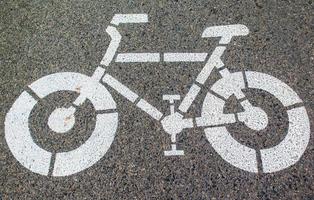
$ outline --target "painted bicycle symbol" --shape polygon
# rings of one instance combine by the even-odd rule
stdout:
[[[257,150],[240,143],[234,139],[225,126],[240,121],[253,130],[262,130],[267,126],[269,121],[267,113],[259,107],[253,106],[242,90],[248,88],[258,89],[268,92],[281,102],[286,108],[289,124],[286,136],[280,143],[270,148],[260,149],[260,155],[263,173],[269,173],[279,171],[295,164],[303,154],[308,144],[310,136],[310,128],[308,115],[302,101],[296,93],[286,84],[274,77],[263,73],[251,71],[230,72],[220,58],[233,37],[246,35],[250,32],[247,27],[239,24],[209,27],[204,30],[201,37],[220,37],[219,44],[211,54],[203,53],[116,53],[122,37],[118,31],[120,23],[148,23],[148,16],[144,14],[116,14],[105,31],[110,35],[111,40],[107,50],[99,65],[91,76],[78,73],[66,72],[51,74],[41,78],[32,83],[28,87],[32,92],[24,91],[16,100],[6,115],[5,124],[5,138],[10,149],[15,158],[25,167],[35,173],[48,176],[50,165],[53,165],[51,176],[67,176],[81,171],[93,165],[105,155],[114,139],[118,124],[118,114],[116,110],[116,103],[106,87],[110,87],[160,123],[165,131],[170,134],[172,144],[170,149],[164,151],[164,156],[184,156],[184,150],[177,149],[176,138],[183,130],[198,127],[202,127],[210,144],[225,161],[236,167],[249,172],[258,173]],[[111,61],[120,62],[205,62],[205,64],[186,95],[181,99],[180,95],[163,95],[163,100],[169,101],[171,113],[167,116],[105,71],[105,67],[110,65]],[[46,150],[37,145],[33,140],[29,126],[29,119],[31,111],[40,99],[58,91],[70,91],[78,93],[78,97],[72,102],[72,106],[56,108],[50,115],[48,121],[49,128],[55,132],[62,134],[72,129],[75,123],[75,112],[86,100],[90,101],[97,112],[96,120],[94,129],[87,141],[77,148],[66,152],[56,153],[52,162],[53,153]],[[190,118],[185,117],[188,110],[200,92],[204,84],[210,76],[213,69],[220,71],[221,78],[212,85],[203,102],[201,115]],[[243,112],[227,114],[223,112],[225,102],[231,95],[235,95],[244,109]],[[180,103],[176,108],[175,103]]]

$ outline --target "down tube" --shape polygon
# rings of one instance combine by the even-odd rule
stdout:
[[[145,112],[153,118],[158,121],[162,119],[163,115],[157,108],[152,105],[142,98],[141,98],[134,92],[124,85],[119,81],[115,78],[108,74],[105,74],[103,78],[102,79],[103,83],[105,83],[115,90],[116,91],[121,95],[134,104],[136,104],[136,106]]]

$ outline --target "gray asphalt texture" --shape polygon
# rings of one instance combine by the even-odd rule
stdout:
[[[105,31],[113,15],[117,13],[149,13],[149,23],[145,25],[121,25],[122,41],[119,52],[211,52],[218,43],[217,39],[201,39],[201,33],[208,26],[240,23],[246,25],[250,30],[250,34],[245,37],[234,38],[229,46],[223,58],[230,71],[252,70],[269,74],[283,81],[293,88],[304,101],[313,129],[314,70],[313,1],[243,1],[132,1],[109,0],[105,1],[37,1],[12,0],[0,2],[0,108],[0,196],[4,199],[309,199],[314,199],[314,151],[313,132],[306,151],[298,163],[287,169],[271,174],[255,174],[243,171],[225,162],[213,149],[200,128],[185,130],[178,138],[179,148],[185,150],[185,157],[164,157],[164,151],[170,148],[170,137],[162,128],[160,124],[109,88],[118,106],[119,118],[119,126],[113,143],[105,156],[93,166],[77,174],[67,177],[50,177],[38,175],[26,169],[17,162],[9,150],[4,137],[4,118],[10,107],[26,86],[39,78],[52,73],[70,71],[91,75],[99,63],[109,43],[109,38]],[[169,112],[169,106],[162,99],[163,94],[185,94],[204,65],[200,64],[177,63],[123,64],[114,63],[106,69],[110,74],[135,91],[165,113]],[[49,112],[50,107],[68,102],[76,96],[71,93],[64,93],[51,98],[34,108],[30,121],[34,139],[38,144],[51,151],[66,151],[77,147],[87,139],[94,125],[94,113],[90,111],[88,102],[84,105],[74,132],[65,136],[54,137],[53,133],[47,132],[47,125],[42,123]],[[287,115],[281,111],[280,104],[266,95],[258,95],[262,91],[251,91],[252,101],[264,107],[267,112],[275,112],[279,118],[271,119],[270,135],[257,134],[249,137],[243,133],[246,129],[240,123],[229,128],[242,143],[256,147],[258,139],[265,146],[280,142],[284,136],[287,124]],[[206,90],[203,91],[189,112],[190,116],[199,115]],[[205,85],[209,89],[213,79]]]

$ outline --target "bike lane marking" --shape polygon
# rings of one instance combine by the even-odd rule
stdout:
[[[119,53],[116,58],[116,62],[123,62],[121,63],[128,62],[159,62],[160,60],[160,54],[158,53]]]
[[[285,106],[303,102],[298,96],[290,87],[279,80],[271,76],[256,72],[234,73],[230,73],[220,58],[226,48],[225,46],[217,46],[196,79],[196,81],[192,86],[179,107],[182,112],[186,113],[201,89],[200,85],[204,84],[209,77],[213,68],[217,68],[223,77],[213,85],[212,90],[226,99],[232,94],[235,94],[237,98],[241,99],[245,97],[242,91],[246,79],[249,88],[255,88],[264,90],[269,92],[281,101]],[[302,120],[308,118],[305,107],[288,109],[289,125],[288,133],[284,141],[283,141],[275,147],[259,151],[265,172],[272,172],[280,170],[289,166],[297,162],[305,150],[309,139],[309,122]],[[96,81],[91,78],[81,78],[80,84],[72,80],[68,75],[73,73],[68,72],[50,75],[31,84],[30,88],[41,98],[45,97],[53,91],[68,90],[72,90],[75,84],[75,90],[81,94],[74,103],[78,106],[87,98],[91,99],[96,110],[97,109],[111,107],[115,102],[108,97],[107,92],[103,92],[106,99],[105,100],[99,95],[104,87],[98,82],[104,74],[104,70],[97,68],[93,76]],[[221,126],[220,127],[205,128],[206,136],[218,153],[228,162],[242,169],[252,172],[257,172],[256,157],[256,151],[239,143],[231,137],[227,130],[223,130]],[[79,148],[73,151],[56,154],[53,172],[53,176],[64,176],[75,173],[92,165],[95,161],[100,159],[99,155],[91,156],[87,159],[79,157],[84,153],[89,154],[91,149],[95,147],[91,143],[99,144],[93,137],[97,139],[99,130],[95,127],[94,135]],[[200,62],[206,59],[208,53],[119,53],[116,58],[116,62],[160,62],[162,54],[164,62]],[[102,81],[112,87],[119,93],[155,119],[159,120],[164,116],[161,112],[117,80],[106,73]],[[228,44],[233,36],[246,35],[248,31],[247,27],[243,25],[230,25],[226,26],[207,27],[201,37],[221,37],[220,44]],[[198,125],[215,122],[216,118],[225,122],[233,120],[233,116],[229,116],[224,119],[218,117],[224,105],[224,101],[218,98],[205,98],[204,102],[206,99],[215,103],[206,105],[214,110],[202,112],[204,117],[196,121]],[[121,36],[115,27],[109,26],[106,30],[112,38],[112,40],[104,57],[100,64],[108,66],[114,57],[121,39]],[[121,23],[139,23],[148,21],[147,14],[142,14],[130,15],[116,14],[111,23],[117,25]],[[109,128],[116,131],[117,120],[116,113],[105,113],[97,115],[98,121],[106,116],[111,116],[113,121]],[[16,123],[23,128],[26,128],[24,118],[20,118]],[[245,118],[239,115],[239,119],[251,119],[257,114],[252,112]],[[259,120],[253,120],[251,127],[257,129]],[[28,101],[23,92],[21,96],[22,101]],[[63,166],[62,163],[72,159],[73,162]],[[44,169],[35,169],[42,173],[46,173],[46,168]],[[246,155],[244,159],[238,156],[242,153]],[[102,157],[107,150],[100,150]],[[88,76],[75,74],[72,76],[84,77]],[[31,107],[38,102],[34,99],[35,102],[31,102]],[[105,141],[104,148],[109,148]],[[211,129],[215,134],[209,135]],[[28,117],[29,113],[26,109],[25,113]],[[280,160],[277,162],[271,162],[275,159]],[[221,136],[215,133],[221,132]],[[232,152],[230,152],[230,146],[232,146]],[[12,121],[9,114],[8,119]],[[11,146],[17,145],[13,142]],[[45,79],[45,83],[40,82]],[[103,104],[108,101],[111,103]],[[245,101],[249,107],[248,101]],[[10,132],[8,137],[12,136]],[[61,132],[65,132],[61,128]]]
[[[152,117],[157,120],[160,120],[162,117],[164,115],[153,106],[143,99],[142,99],[135,105],[144,111]]]
[[[105,155],[111,144],[114,139],[115,134],[118,124],[118,113],[106,113],[104,114],[98,114],[96,118],[96,124],[93,132],[86,142],[81,145],[80,147],[68,152],[57,153],[55,159],[52,176],[67,176],[81,171],[93,165]]]
[[[111,87],[113,88],[119,93],[127,99],[133,103],[139,98],[139,96],[128,88],[121,83],[109,74],[105,74],[105,75],[102,80],[103,82],[107,84]]]
[[[232,137],[229,133],[226,127],[211,127],[204,130],[207,138],[217,153],[226,161],[239,168],[250,172],[257,173],[258,171],[256,152],[255,150],[246,146],[241,144]]]
[[[256,72],[245,72],[245,74],[249,88],[254,88],[261,89],[270,93],[276,97],[286,108],[292,105],[296,105],[298,106],[287,110],[289,124],[286,136],[285,136],[284,140],[275,146],[265,149],[261,149],[261,158],[262,162],[263,172],[269,173],[278,171],[286,168],[296,163],[300,159],[307,147],[310,137],[310,126],[309,121],[303,119],[308,119],[307,113],[303,105],[299,105],[302,101],[296,93],[287,85],[283,82],[269,75]]]
[[[52,153],[45,150],[38,146],[34,141],[32,137],[30,132],[28,123],[29,121],[28,117],[29,117],[33,107],[38,103],[29,93],[25,91],[19,97],[14,103],[6,116],[5,121],[5,137],[10,150],[14,156],[23,166],[36,173],[43,175],[48,175],[52,154]]]
[[[121,23],[147,23],[148,21],[148,15],[146,14],[115,14],[113,17],[113,18],[110,23],[115,25],[119,25]]]
[[[206,58],[208,54],[206,53],[165,53],[164,52],[163,57],[164,62],[201,62],[205,61]]]

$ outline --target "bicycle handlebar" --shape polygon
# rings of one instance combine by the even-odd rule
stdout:
[[[113,18],[112,19],[111,24],[118,25],[121,23],[147,23],[148,21],[148,15],[146,14],[115,14]]]
[[[102,65],[108,66],[112,60],[115,54],[121,40],[121,36],[116,27],[112,26],[108,26],[106,30],[106,31],[109,35],[111,38],[111,40],[106,52],[100,63]],[[148,21],[148,15],[146,14],[115,14],[111,20],[111,24],[118,26],[119,24],[124,23],[147,23]]]

